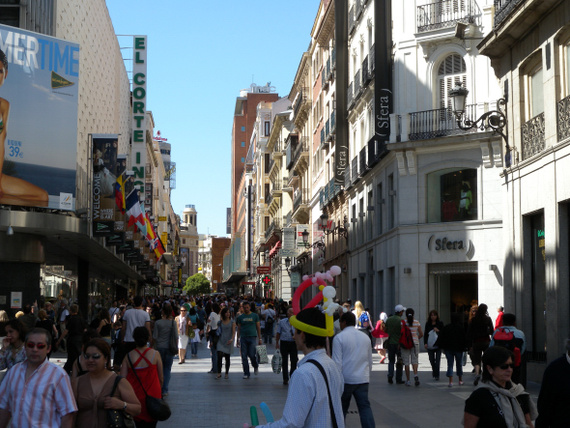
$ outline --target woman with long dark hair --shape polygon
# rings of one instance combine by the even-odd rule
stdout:
[[[441,350],[435,343],[440,332],[444,326],[440,320],[438,312],[435,310],[431,310],[425,325],[424,332],[424,346],[428,353],[429,359],[432,369],[432,378],[438,382],[440,375]]]
[[[406,322],[412,334],[414,345],[411,349],[401,349],[401,354],[403,361],[407,380],[406,382],[406,386],[411,386],[410,377],[410,363],[411,363],[414,375],[415,387],[420,385],[418,374],[419,341],[423,336],[423,334],[420,322],[414,318],[415,311],[411,308],[407,308],[405,313],[406,317]]]
[[[220,312],[221,322],[218,328],[221,328],[221,333],[218,339],[217,346],[217,379],[221,378],[222,358],[225,358],[225,379],[228,379],[228,376],[230,364],[230,358],[233,351],[233,346],[236,328],[235,323],[231,318],[230,310],[225,306]]]
[[[476,376],[474,381],[474,385],[478,384],[481,377],[481,356],[486,351],[489,346],[490,341],[490,337],[494,330],[493,323],[487,312],[488,308],[486,304],[480,304],[475,315],[470,322],[467,333],[467,341],[470,351],[471,358],[475,369]]]

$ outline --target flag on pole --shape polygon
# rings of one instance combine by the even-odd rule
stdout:
[[[127,227],[134,225],[138,228],[144,237],[147,234],[146,229],[145,218],[141,206],[139,198],[139,193],[136,188],[126,197],[126,204],[128,220],[128,224]]]
[[[125,183],[123,174],[120,174],[115,183],[115,201],[117,206],[122,214],[125,214],[126,210],[125,191]]]

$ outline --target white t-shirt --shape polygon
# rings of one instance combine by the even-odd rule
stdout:
[[[134,342],[133,336],[133,332],[136,327],[146,326],[146,322],[150,322],[150,316],[145,310],[132,308],[126,311],[122,319],[127,322],[124,339],[125,342]]]
[[[210,330],[216,330],[218,327],[218,322],[220,321],[220,317],[217,313],[213,312],[211,312],[209,317],[208,319],[208,323],[210,326]]]

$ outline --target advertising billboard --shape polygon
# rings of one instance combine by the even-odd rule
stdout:
[[[95,236],[107,236],[113,233],[114,229],[113,222],[117,205],[115,196],[116,190],[117,177],[124,171],[124,164],[118,162],[118,156],[117,152],[118,144],[118,136],[114,134],[92,134],[93,164],[93,232]]]
[[[0,204],[46,207],[61,210],[75,210],[77,148],[77,126],[79,70],[79,45],[74,43],[0,24],[0,177],[1,183]]]

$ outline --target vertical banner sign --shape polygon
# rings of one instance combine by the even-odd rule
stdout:
[[[132,132],[131,163],[134,174],[134,185],[138,190],[140,195],[144,195],[145,181],[146,151],[146,92],[147,70],[147,36],[134,36],[133,55],[133,72],[132,95]]]
[[[393,110],[392,75],[392,43],[391,22],[392,18],[391,13],[391,0],[378,0],[375,4],[375,59],[376,63],[375,68],[375,99],[374,103],[375,109],[375,148],[377,157],[382,157],[386,154],[391,130],[390,127],[390,114]]]
[[[231,208],[227,208],[226,211],[226,234],[231,234]]]
[[[115,201],[115,194],[119,165],[117,158],[118,136],[111,134],[92,134],[93,160],[93,225],[93,231],[95,236],[107,235],[113,232],[113,222],[115,215],[116,202]]]
[[[0,174],[1,178],[0,205],[16,205],[48,208],[62,210],[74,210],[76,193],[77,135],[79,64],[79,45],[63,40],[5,25],[0,25]]]
[[[348,47],[348,1],[337,1],[335,4],[335,32],[336,68],[336,92],[337,96],[336,107],[336,140],[334,174],[334,179],[335,185],[340,185],[344,187],[345,179],[345,171],[348,167],[349,161],[348,132],[347,107],[348,69],[349,58]]]
[[[282,248],[288,250],[293,250],[295,247],[295,239],[296,231],[294,227],[287,227],[283,229]]]

